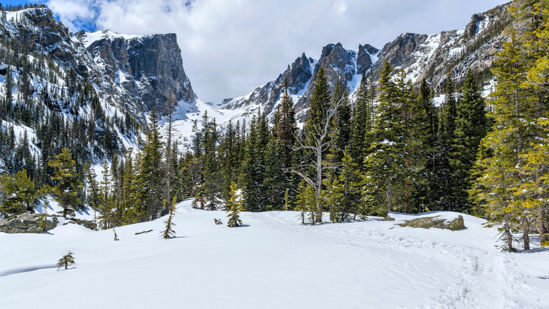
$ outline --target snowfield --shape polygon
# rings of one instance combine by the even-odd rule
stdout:
[[[419,215],[391,214],[397,221],[381,221],[373,217],[367,221],[339,224],[301,225],[298,212],[241,213],[245,227],[233,228],[214,224],[213,219],[220,218],[226,224],[226,214],[220,211],[203,211],[192,209],[188,200],[179,204],[175,218],[177,238],[166,240],[159,237],[166,217],[155,221],[116,228],[120,241],[114,243],[112,230],[95,232],[74,224],[60,225],[48,234],[0,234],[0,308],[301,308],[549,308],[549,250],[533,250],[529,253],[503,254],[495,246],[498,231],[482,227],[483,220],[465,215],[466,230],[454,232],[440,229],[415,229],[396,225],[403,220],[415,218]],[[77,263],[67,271],[57,271],[54,263],[69,250],[73,252]],[[442,212],[421,215],[454,218],[456,213]],[[154,231],[139,235],[133,233],[150,229]]]

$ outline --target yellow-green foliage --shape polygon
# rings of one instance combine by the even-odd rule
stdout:
[[[243,225],[239,215],[241,208],[241,202],[237,194],[237,187],[236,183],[232,182],[230,186],[230,197],[226,205],[228,209],[228,221],[227,225],[230,227],[237,227]]]

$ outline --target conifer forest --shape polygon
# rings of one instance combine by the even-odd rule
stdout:
[[[67,24],[55,0],[33,4],[23,1],[0,5],[0,308],[182,308],[186,306],[205,308],[549,308],[549,265],[549,0],[514,0],[473,16],[465,28],[432,35],[405,33],[378,49],[367,43],[349,51],[339,43],[324,46],[318,60],[303,54],[275,79],[242,96],[215,103],[203,102],[193,89],[180,57],[187,54],[180,34],[127,35],[107,30],[88,30],[86,22]],[[209,1],[190,1],[180,9],[192,15]],[[193,56],[184,65],[193,66]]]

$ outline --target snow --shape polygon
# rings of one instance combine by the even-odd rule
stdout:
[[[93,42],[103,39],[112,40],[113,40],[117,38],[123,38],[127,40],[137,39],[138,38],[142,38],[143,36],[144,35],[122,34],[108,30],[99,30],[101,31],[91,32],[86,32],[84,38],[83,36],[82,42],[87,49]]]
[[[312,308],[548,308],[549,302],[549,275],[549,251],[544,250],[515,254],[503,253],[494,248],[498,231],[482,227],[483,220],[465,215],[466,230],[453,232],[448,230],[403,228],[396,223],[422,216],[439,216],[449,219],[457,217],[458,213],[440,212],[417,215],[391,214],[397,221],[382,221],[377,218],[345,224],[301,225],[298,212],[241,213],[245,227],[236,228],[214,225],[213,218],[219,218],[226,222],[226,213],[217,211],[203,211],[192,209],[188,200],[180,204],[174,217],[178,239],[164,240],[160,236],[166,217],[155,221],[116,228],[120,241],[114,243],[112,230],[92,231],[73,224],[60,225],[48,234],[0,234],[3,249],[0,253],[0,308]],[[71,249],[77,262],[69,271],[56,271],[55,262]],[[154,232],[138,235],[134,233],[150,229]]]

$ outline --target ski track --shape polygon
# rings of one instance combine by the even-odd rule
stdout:
[[[335,245],[383,248],[395,248],[415,254],[433,257],[433,252],[437,252],[436,258],[449,264],[456,276],[456,283],[442,290],[438,296],[427,300],[425,304],[415,307],[419,308],[537,308],[544,309],[548,308],[534,297],[532,290],[521,273],[517,270],[517,261],[512,254],[499,252],[492,250],[483,250],[479,248],[458,246],[442,242],[415,238],[410,236],[396,235],[379,228],[368,226],[358,228],[354,226],[352,230],[345,226],[349,224],[361,224],[352,222],[339,224],[325,223],[314,226],[308,225],[297,225],[283,217],[275,215],[268,218],[255,214],[251,214],[253,218],[273,227],[309,233],[323,233],[326,239],[330,239]],[[487,294],[491,297],[482,296]],[[296,220],[301,218],[296,216]],[[487,303],[488,298],[491,302]]]

